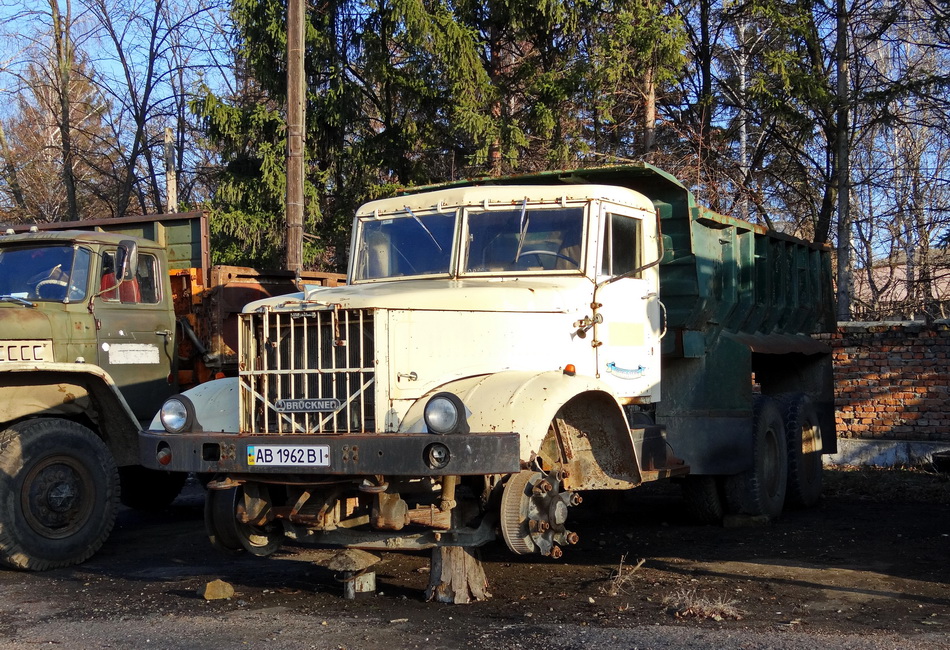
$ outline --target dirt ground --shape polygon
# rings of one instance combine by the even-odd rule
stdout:
[[[32,574],[0,569],[0,648],[32,648],[40,644],[72,648],[461,648],[785,648],[796,649],[950,648],[950,482],[946,476],[924,471],[835,469],[826,473],[826,495],[817,508],[787,513],[770,525],[750,527],[693,526],[684,519],[677,491],[665,486],[642,488],[616,500],[588,494],[571,523],[582,539],[559,560],[514,556],[500,542],[481,549],[493,598],[469,606],[425,603],[428,554],[386,553],[377,567],[377,595],[347,602],[333,572],[321,566],[330,551],[287,547],[270,559],[218,555],[204,537],[201,488],[193,485],[169,508],[156,514],[122,510],[114,533],[101,552],[81,567]],[[231,599],[206,601],[199,592],[214,578],[229,582],[237,591]]]

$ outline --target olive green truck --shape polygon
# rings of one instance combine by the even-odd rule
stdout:
[[[188,213],[15,227],[0,231],[0,563],[22,569],[44,569],[78,563],[90,557],[110,535],[120,501],[134,507],[164,506],[177,495],[187,475],[146,470],[138,465],[137,435],[168,396],[212,378],[236,372],[237,312],[250,300],[297,289],[292,273],[262,273],[238,267],[211,267],[206,214]],[[336,276],[312,274],[311,282],[334,283]]]
[[[587,490],[626,490],[659,478],[681,481],[688,506],[702,521],[717,521],[727,514],[774,518],[787,506],[813,505],[821,493],[822,455],[836,450],[831,351],[810,335],[834,329],[830,249],[704,209],[677,179],[646,164],[451,183],[365,204],[354,217],[347,284],[252,302],[240,316],[237,376],[203,384],[167,400],[149,428],[140,432],[140,461],[151,469],[214,473],[206,502],[207,533],[216,547],[268,556],[288,538],[303,543],[386,550],[477,546],[500,537],[513,553],[557,556],[578,538],[568,527],[569,513]]]

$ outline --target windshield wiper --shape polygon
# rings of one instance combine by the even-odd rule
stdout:
[[[30,307],[35,307],[34,303],[26,299],[17,296],[9,295],[2,295],[0,298],[0,302],[10,302]]]
[[[520,259],[521,252],[523,248],[529,225],[530,219],[526,212],[527,200],[527,197],[523,200],[520,217],[520,231],[518,245],[513,263],[517,263]]]
[[[419,217],[415,215],[411,209],[407,206],[404,206],[404,209],[408,215],[412,217],[429,236],[440,252],[444,252],[441,246],[433,234],[429,229],[422,221]]]

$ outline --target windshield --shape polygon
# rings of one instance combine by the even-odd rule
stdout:
[[[526,206],[512,210],[469,212],[468,217],[468,245],[465,271],[470,273],[506,271],[571,271],[580,269],[584,212],[582,207],[533,209]]]
[[[90,254],[88,250],[65,245],[44,245],[40,246],[0,247],[0,295],[27,300],[55,301],[61,302],[67,299],[73,301],[85,298],[89,270]]]
[[[583,206],[562,207],[530,205],[526,202],[517,207],[494,210],[458,209],[416,214],[408,207],[399,212],[385,217],[360,218],[353,281],[428,275],[444,276],[453,272],[452,264],[457,220],[462,216],[466,219],[466,243],[458,270],[460,274],[502,273],[575,272],[581,269],[585,211]]]
[[[422,275],[443,275],[449,273],[454,236],[456,212],[417,214],[407,208],[403,213],[383,219],[361,219],[354,280],[363,280]]]

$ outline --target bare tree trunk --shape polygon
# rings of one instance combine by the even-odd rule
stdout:
[[[744,220],[749,220],[749,205],[748,190],[750,169],[748,151],[748,134],[747,85],[747,74],[750,55],[747,49],[746,37],[747,23],[743,22],[735,26],[738,38],[738,53],[736,59],[736,64],[738,76],[738,95],[737,99],[739,128],[739,168],[741,176],[740,189],[742,198],[739,203],[739,217]]]
[[[849,106],[849,70],[847,33],[848,25],[847,7],[844,0],[837,0],[837,31],[836,54],[837,78],[837,144],[836,167],[838,182],[838,198],[837,299],[838,306],[837,317],[839,321],[851,321],[851,303],[852,289],[850,191]]]
[[[52,19],[55,58],[57,66],[57,90],[59,106],[59,127],[62,158],[62,176],[67,202],[67,220],[79,220],[76,186],[74,171],[74,156],[71,133],[70,77],[73,65],[73,52],[70,37],[71,5],[69,0],[65,3],[66,11],[65,17],[60,13],[58,0],[49,0]]]
[[[654,68],[651,66],[647,68],[644,77],[644,120],[643,143],[643,153],[647,156],[652,153],[655,148],[656,140],[656,86],[654,78]]]
[[[498,91],[498,83],[501,77],[502,59],[500,51],[500,39],[498,27],[493,23],[490,28],[490,55],[489,74],[493,87]],[[488,168],[491,176],[500,176],[502,172],[502,139],[500,134],[495,136],[489,147],[488,156]],[[497,98],[491,104],[491,113],[496,129],[501,129],[502,111],[502,105],[499,91]]]
[[[96,7],[97,17],[114,45],[128,92],[129,111],[135,124],[135,131],[126,161],[124,179],[119,179],[120,187],[116,205],[116,214],[121,217],[127,213],[137,181],[136,170],[140,156],[145,156],[152,192],[156,199],[160,201],[152,158],[148,151],[147,132],[147,123],[150,116],[149,108],[157,77],[156,69],[159,44],[163,37],[160,26],[162,13],[165,7],[165,0],[156,0],[152,13],[147,18],[149,27],[148,58],[144,75],[144,83],[139,83],[134,79],[133,67],[122,39],[121,31],[113,21],[104,0],[97,0]],[[137,198],[142,212],[148,212],[143,192],[139,192]]]
[[[0,150],[3,156],[3,164],[5,176],[15,203],[18,209],[25,211],[26,207],[25,199],[19,181],[16,167],[13,161],[11,153],[2,124],[0,124]]]
[[[700,42],[699,46],[700,88],[699,96],[700,112],[699,156],[700,176],[704,173],[711,146],[710,142],[713,102],[713,78],[712,71],[713,59],[710,29],[711,19],[711,0],[700,0]]]

